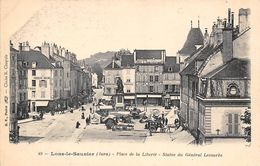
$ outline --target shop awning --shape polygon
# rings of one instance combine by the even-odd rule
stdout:
[[[37,101],[36,104],[36,106],[48,106],[49,101]]]
[[[102,96],[103,101],[104,100],[106,100],[110,101],[112,97],[113,96]]]
[[[135,99],[135,96],[124,96],[124,99]]]
[[[171,96],[171,100],[176,100],[180,99],[180,96]]]
[[[163,96],[159,95],[148,95],[148,98],[161,98]]]
[[[137,98],[147,98],[147,95],[137,95]]]

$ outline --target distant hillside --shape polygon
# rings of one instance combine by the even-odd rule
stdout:
[[[77,61],[82,65],[85,63],[87,65],[93,66],[94,64],[98,63],[102,69],[107,66],[116,52],[112,51],[108,51],[104,53],[102,52],[100,52],[90,56],[90,58],[87,58],[80,60]]]

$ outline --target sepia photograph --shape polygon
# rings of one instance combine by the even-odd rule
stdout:
[[[169,159],[186,166],[194,159],[199,166],[201,161],[221,160],[222,165],[233,162],[238,162],[236,165],[257,165],[257,157],[260,151],[258,140],[257,110],[254,101],[257,105],[257,90],[253,84],[257,84],[257,69],[253,69],[251,62],[257,65],[255,48],[258,42],[255,38],[259,31],[256,18],[260,15],[255,7],[260,1],[233,1],[221,0],[207,1],[203,0],[187,1],[170,0],[160,1],[154,0],[112,1],[98,0],[39,0],[35,1],[27,0],[1,0],[1,69],[1,148],[0,165],[19,165],[19,160],[25,165],[34,165],[32,161],[25,160],[30,155],[39,162],[48,158],[50,163],[38,163],[42,165],[93,165],[104,165],[99,158],[121,161],[116,163],[121,165],[123,160],[130,161],[139,158],[132,164],[141,165],[159,165],[163,163],[170,165]],[[235,157],[250,156],[239,163]],[[252,135],[251,139],[251,113],[252,115]]]

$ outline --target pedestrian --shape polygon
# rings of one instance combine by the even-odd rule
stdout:
[[[76,128],[79,128],[80,124],[78,120],[76,123]]]
[[[168,122],[168,118],[166,116],[165,120],[165,124],[167,127]]]
[[[177,130],[180,126],[178,118],[177,120],[176,118],[174,122],[175,126],[175,130]]]
[[[86,127],[89,123],[88,117],[86,117],[85,121],[86,123]]]
[[[91,122],[91,115],[89,115],[89,125]]]
[[[162,122],[163,126],[165,123],[165,119],[166,118],[162,117]]]
[[[82,113],[81,118],[81,119],[85,119],[85,117],[84,113]]]

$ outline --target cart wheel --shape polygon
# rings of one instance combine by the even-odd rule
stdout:
[[[115,122],[111,119],[108,119],[106,123],[107,130],[108,129],[110,129],[114,127],[115,126]]]
[[[150,127],[151,132],[156,132],[157,129],[154,127]]]

